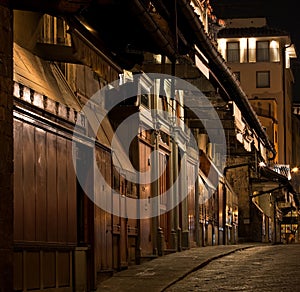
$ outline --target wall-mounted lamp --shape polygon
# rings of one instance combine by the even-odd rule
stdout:
[[[259,167],[266,167],[266,164],[262,161],[260,162],[259,163]]]

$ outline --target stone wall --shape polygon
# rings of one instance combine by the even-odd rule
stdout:
[[[249,194],[250,193],[249,186],[249,166],[243,164],[248,163],[247,157],[238,157],[234,158],[229,158],[227,162],[227,166],[233,167],[228,169],[226,177],[233,188],[234,192],[238,195],[238,231],[239,240],[249,240],[251,236],[250,233],[250,228],[251,220]]]

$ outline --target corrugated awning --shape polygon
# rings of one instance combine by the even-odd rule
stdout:
[[[217,186],[214,185],[205,175],[201,170],[201,169],[198,170],[202,181],[206,188],[211,190],[214,191],[216,190]]]
[[[289,182],[288,177],[281,174],[268,167],[261,167],[260,170],[261,175],[262,175],[267,178],[273,181],[276,181],[280,183],[287,184]]]
[[[288,178],[288,177],[285,176],[273,170],[268,167],[262,167],[260,170],[260,174],[264,177],[268,179],[268,180],[276,183],[280,185],[284,185],[288,191],[294,195],[295,199],[296,200],[298,201],[295,190]]]
[[[124,71],[120,67],[109,58],[99,49],[90,41],[86,38],[76,29],[71,29],[70,32],[72,39],[72,43],[74,50],[74,55],[81,63],[86,65],[90,67],[103,78],[106,80],[113,81],[118,79],[118,75]]]
[[[14,81],[21,84],[34,91],[45,96],[54,101],[74,109],[79,113],[82,109],[81,105],[56,64],[52,62],[44,60],[15,43],[14,46]],[[91,111],[89,114],[90,124],[99,125],[96,137],[99,142],[106,147],[111,149],[111,144],[113,137],[118,149],[114,153],[115,157],[114,158],[115,166],[125,172],[127,177],[132,176],[135,172],[135,171],[118,138],[114,137],[115,134],[109,120],[105,117],[99,124],[99,118],[96,111]]]
[[[65,105],[78,111],[80,111],[81,107],[75,95],[66,81],[56,64],[42,59],[15,43],[14,44],[14,75],[13,77],[14,81],[19,83],[35,91],[40,94],[44,95],[53,100]]]

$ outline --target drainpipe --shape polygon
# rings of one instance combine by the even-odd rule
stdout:
[[[285,56],[286,48],[284,45],[282,52],[282,73],[282,77],[283,81],[282,85],[283,93],[283,123],[284,147],[284,159],[283,161],[285,165],[286,163],[286,96],[285,89],[286,91],[285,81],[286,83],[285,78],[286,74],[285,73],[285,63],[286,59]]]
[[[284,123],[283,121],[284,141],[284,164],[287,164],[287,157],[286,159],[287,151],[287,147],[286,126],[286,82],[285,78],[286,76],[285,72],[286,68],[285,64],[286,62],[286,56],[285,58],[286,49],[292,46],[292,44],[290,44],[286,46],[284,45],[282,52],[282,67],[283,69],[282,74],[283,84],[282,82],[283,96],[283,117]]]

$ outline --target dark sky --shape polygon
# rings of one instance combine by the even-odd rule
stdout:
[[[269,25],[286,31],[290,33],[292,41],[295,45],[298,58],[292,64],[296,82],[294,88],[294,94],[297,100],[300,101],[300,13],[299,13],[297,0],[287,0],[283,1],[267,0],[210,0],[211,5],[214,13],[217,17],[223,19],[227,18],[262,17],[266,17]]]
[[[289,31],[293,37],[293,41],[299,46],[298,50],[300,55],[300,16],[298,8],[298,4],[299,0],[286,0],[282,1],[270,0],[210,0],[211,5],[213,9],[214,14],[219,18],[256,17],[266,17],[270,25]]]

